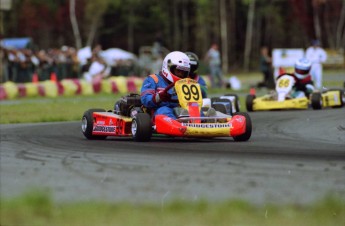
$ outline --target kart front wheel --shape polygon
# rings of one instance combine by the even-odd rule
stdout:
[[[252,124],[251,119],[248,113],[244,112],[237,112],[233,114],[236,115],[240,115],[245,117],[246,121],[246,126],[245,133],[242,133],[244,134],[238,136],[234,136],[233,139],[236,141],[248,141],[251,136],[252,130]]]
[[[82,132],[87,139],[92,140],[101,140],[106,139],[107,136],[96,136],[92,134],[94,120],[93,115],[94,112],[105,112],[105,110],[103,109],[90,109],[86,111],[85,111],[82,118],[82,124],[81,126]]]
[[[143,142],[148,141],[151,139],[152,133],[151,118],[149,114],[145,113],[137,113],[133,119],[132,120],[131,130],[133,138],[136,141]]]
[[[257,97],[254,95],[247,95],[246,100],[246,107],[248,112],[252,112],[253,110],[253,105],[254,99]]]
[[[321,93],[317,93],[319,92],[316,93],[312,93],[311,96],[311,105],[314,110],[318,110],[322,109],[322,97]]]

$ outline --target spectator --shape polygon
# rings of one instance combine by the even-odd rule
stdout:
[[[22,50],[18,52],[19,64],[17,77],[17,81],[16,82],[20,83],[31,82],[31,77],[33,73],[33,68],[34,68],[33,64],[31,60],[31,54],[32,56],[31,50],[27,49],[22,49]]]
[[[218,49],[218,45],[215,43],[211,45],[211,47],[206,54],[205,59],[205,60],[208,64],[210,73],[210,76],[212,88],[222,88],[223,86],[223,82],[221,66],[221,60],[220,53]]]
[[[81,67],[80,65],[81,63],[77,55],[77,52],[75,48],[71,47],[70,46],[68,53],[68,58],[70,59],[72,74],[72,78],[79,78],[81,74],[80,71],[81,71]]]
[[[271,65],[272,63],[272,59],[270,55],[269,54],[269,50],[267,46],[262,46],[260,50],[260,71],[261,71],[263,75],[263,80],[257,84],[258,88],[265,87],[270,89],[274,89],[275,86],[274,82],[272,69]]]
[[[102,51],[102,45],[98,44],[96,44],[92,51],[92,54],[95,55],[100,56]]]
[[[84,75],[83,76],[86,81],[91,82],[95,81],[99,81],[104,78],[108,77],[110,74],[110,67],[106,65],[105,61],[102,58],[95,54],[92,58],[92,62],[88,71],[84,73]]]
[[[18,69],[19,65],[19,57],[18,59],[17,51],[14,49],[10,49],[9,48],[7,57],[8,61],[8,65],[9,79],[10,80],[14,82],[17,82]]]
[[[157,54],[159,55],[153,57],[153,61],[151,65],[151,73],[154,73],[160,70],[162,66],[163,60],[163,58],[162,53]]]
[[[324,63],[327,59],[327,54],[324,49],[320,47],[320,43],[319,40],[313,40],[312,42],[312,46],[308,47],[306,51],[306,58],[310,60],[312,64],[311,70],[310,73],[312,77],[315,82],[315,85],[317,89],[321,89],[322,87],[322,63]]]
[[[0,70],[1,68],[0,75],[0,83],[5,82],[9,80],[9,68],[8,55],[8,51],[5,49],[0,45]]]
[[[52,72],[53,60],[47,53],[45,50],[40,50],[37,54],[37,58],[38,58],[40,63],[39,64],[38,72],[39,78],[42,81],[49,80],[50,78],[50,73]]]
[[[101,56],[103,51],[102,52],[100,44],[93,49],[94,53],[93,55],[91,48],[87,53],[85,52],[80,56],[75,48],[67,46],[62,46],[61,48],[39,49],[34,52],[30,49],[16,49],[9,47],[0,47],[2,51],[0,55],[3,64],[2,77],[0,74],[0,81],[2,82],[11,81],[19,83],[32,81],[32,77],[34,73],[38,74],[39,81],[50,80],[52,72],[56,73],[58,80],[69,78],[81,78],[88,73],[92,62],[91,61],[92,55]],[[139,75],[141,69],[137,63],[137,62],[134,56],[133,59],[128,59],[118,60],[116,68],[121,74],[127,76]],[[108,71],[110,67],[104,60],[103,62],[106,67],[104,77],[111,75],[120,75],[117,73],[111,74]],[[145,64],[145,66],[151,68],[151,64]],[[80,57],[84,55],[84,59]],[[97,68],[95,65],[93,69]]]

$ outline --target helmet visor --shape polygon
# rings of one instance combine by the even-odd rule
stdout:
[[[186,78],[188,76],[189,72],[189,68],[181,66],[172,66],[171,68],[171,72],[176,76],[180,78]]]

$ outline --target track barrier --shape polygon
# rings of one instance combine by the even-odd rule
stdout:
[[[10,81],[0,84],[0,100],[5,100],[29,97],[50,97],[52,98],[60,96],[89,95],[100,93],[112,94],[117,94],[140,93],[140,91],[144,78],[131,76],[127,77],[123,76],[114,76],[101,80],[94,81],[90,83],[83,79],[65,79],[58,81],[55,73],[51,73],[50,80],[38,81],[38,74],[33,74],[32,82],[28,83],[15,83]],[[207,76],[203,76],[208,85],[210,82]]]
[[[143,78],[135,77],[130,77],[118,76],[110,77],[106,79],[97,81],[90,83],[83,79],[65,79],[58,81],[55,73],[51,73],[50,80],[38,81],[37,73],[33,75],[32,82],[28,83],[15,83],[10,81],[0,84],[0,100],[4,100],[28,97],[52,97],[63,96],[86,95],[92,95],[98,93],[112,93],[116,94],[119,93],[140,92],[140,88],[143,82]]]

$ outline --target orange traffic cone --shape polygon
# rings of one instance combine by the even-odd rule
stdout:
[[[285,68],[279,67],[279,75],[286,73],[287,72],[283,69]]]
[[[52,72],[50,76],[50,80],[54,82],[57,82],[57,77],[55,72]]]
[[[253,87],[251,87],[250,90],[250,95],[251,95],[255,96],[256,94],[256,89]]]
[[[38,83],[39,79],[38,76],[39,75],[35,72],[32,77],[32,83]]]

